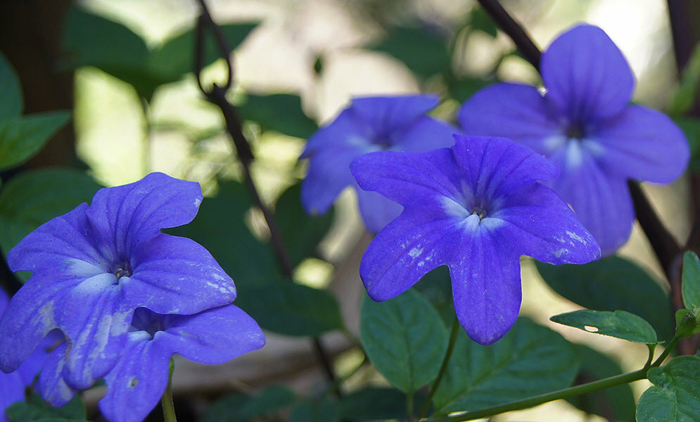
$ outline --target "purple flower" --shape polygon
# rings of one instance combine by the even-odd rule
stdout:
[[[604,255],[611,254],[626,242],[630,234],[634,218],[633,206],[626,179],[665,183],[671,182],[683,173],[689,159],[689,147],[681,130],[667,117],[661,113],[641,106],[629,105],[635,82],[631,69],[620,51],[601,29],[593,26],[580,25],[558,37],[541,57],[541,72],[546,94],[542,95],[535,87],[510,83],[497,84],[479,91],[462,106],[458,119],[466,133],[471,135],[502,136],[524,144],[554,161],[562,170],[561,176],[547,183],[575,210],[580,220],[599,242]]]
[[[451,276],[455,310],[460,323],[472,339],[482,344],[491,344],[503,336],[515,322],[521,305],[520,256],[525,255],[553,264],[574,263],[581,264],[599,258],[600,250],[595,240],[556,193],[538,182],[556,177],[559,172],[554,164],[528,148],[503,138],[468,137],[455,135],[456,143],[452,148],[423,153],[378,152],[357,158],[351,165],[352,171],[362,189],[375,191],[404,206],[402,214],[383,229],[369,245],[361,261],[360,274],[370,297],[377,301],[389,300],[407,290],[424,275],[438,266],[447,265]]]
[[[104,416],[111,422],[141,422],[158,403],[168,384],[170,359],[175,352],[190,360],[206,364],[220,364],[246,353],[263,347],[265,340],[261,329],[251,317],[233,304],[207,310],[194,315],[161,315],[139,307],[135,312],[128,335],[128,340],[121,357],[113,368],[105,377],[108,391],[98,404]],[[46,367],[41,375],[40,388],[45,399],[54,405],[62,405],[71,399],[75,392],[62,383],[62,362],[54,360],[55,365]]]
[[[326,213],[338,195],[348,186],[357,187],[349,168],[353,159],[369,152],[384,150],[423,152],[452,145],[452,135],[459,130],[446,123],[426,116],[427,112],[439,105],[439,99],[433,96],[413,95],[413,96],[356,98],[331,124],[318,130],[309,140],[300,158],[309,158],[309,171],[301,186],[302,205],[309,214]],[[377,194],[356,189],[361,214],[367,229],[376,233],[401,213],[401,207]]]
[[[163,234],[159,229],[179,226],[190,222],[196,214],[202,199],[199,184],[175,179],[160,173],[152,173],[137,183],[98,191],[89,207],[85,203],[65,215],[49,221],[23,239],[8,255],[8,263],[13,271],[32,271],[32,277],[11,300],[0,322],[0,369],[6,372],[14,371],[31,353],[47,333],[57,328],[66,336],[66,345],[62,347],[65,358],[62,374],[68,386],[75,389],[88,388],[113,368],[127,343],[127,333],[135,309],[140,306],[162,314],[194,314],[206,309],[231,303],[237,294],[233,282],[204,248],[192,240]]]

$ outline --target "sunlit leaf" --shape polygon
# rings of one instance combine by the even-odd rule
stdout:
[[[577,328],[589,332],[613,337],[635,342],[649,344],[654,344],[658,343],[655,331],[648,322],[641,318],[628,312],[619,310],[614,312],[604,311],[580,310],[572,312],[553,316],[551,320],[560,324]]]

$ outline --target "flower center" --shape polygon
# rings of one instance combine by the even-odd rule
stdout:
[[[484,206],[483,204],[478,206],[473,207],[471,211],[471,215],[476,215],[478,216],[480,220],[482,220],[488,215],[488,211]]]
[[[122,262],[118,264],[117,264],[111,272],[116,276],[117,282],[120,278],[125,277],[131,277],[132,273],[132,271],[128,262]]]
[[[566,135],[568,139],[574,139],[579,140],[585,138],[586,134],[585,129],[580,123],[574,122],[567,128]]]

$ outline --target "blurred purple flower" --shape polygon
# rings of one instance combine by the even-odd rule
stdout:
[[[455,310],[460,323],[472,339],[482,344],[491,344],[503,336],[515,322],[521,305],[520,256],[527,255],[550,264],[585,263],[600,258],[600,249],[595,240],[556,193],[538,182],[558,176],[556,165],[524,146],[503,138],[468,137],[455,135],[456,143],[452,148],[423,153],[378,152],[365,155],[354,160],[351,166],[352,172],[363,189],[375,191],[404,206],[402,214],[383,229],[369,245],[361,261],[360,274],[370,297],[377,301],[389,300],[407,290],[424,275],[438,266],[447,265],[451,276]]]
[[[604,255],[612,254],[628,240],[635,217],[627,179],[669,184],[683,173],[689,159],[689,147],[681,130],[666,115],[638,105],[629,105],[635,85],[633,73],[621,52],[603,30],[595,26],[579,25],[558,37],[543,54],[540,67],[546,94],[542,95],[535,87],[510,83],[497,84],[479,91],[462,106],[458,119],[467,135],[502,136],[524,144],[551,159],[561,168],[563,174],[547,183],[572,206],[580,220],[599,242]]]
[[[326,213],[342,190],[348,186],[357,187],[349,168],[353,159],[369,152],[384,150],[423,152],[453,145],[452,135],[460,129],[425,115],[439,104],[438,97],[423,95],[356,98],[333,122],[317,131],[309,140],[300,158],[309,158],[309,171],[301,186],[302,205],[309,214]],[[401,207],[377,194],[356,189],[361,214],[366,228],[375,233],[400,214]]]
[[[105,377],[107,393],[98,404],[104,416],[111,422],[138,422],[144,420],[159,401],[168,384],[170,360],[173,354],[177,353],[192,361],[207,364],[218,364],[226,362],[246,353],[263,347],[265,340],[261,329],[251,317],[234,305],[226,305],[193,315],[162,315],[140,308],[135,311],[126,346],[115,366]],[[55,406],[63,405],[71,399],[76,391],[66,387],[62,380],[62,362],[55,360],[56,365],[45,368],[40,379],[40,389],[45,399]]]
[[[53,352],[58,355],[64,353],[63,379],[71,389],[86,389],[113,368],[127,343],[127,333],[135,308],[142,307],[160,313],[194,314],[209,308],[230,304],[236,296],[235,285],[205,248],[191,240],[163,234],[160,229],[181,226],[194,218],[203,197],[197,183],[182,181],[154,172],[135,184],[99,190],[89,207],[84,203],[72,211],[46,223],[23,239],[8,255],[9,266],[14,271],[31,271],[33,275],[11,300],[0,322],[0,369],[9,372],[16,370],[51,330],[58,329],[65,334],[66,344]]]

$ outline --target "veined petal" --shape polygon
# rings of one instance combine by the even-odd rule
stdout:
[[[445,237],[451,235],[455,229],[454,220],[443,214],[437,219],[418,211],[406,209],[400,216],[380,231],[367,248],[360,265],[360,275],[370,297],[376,301],[391,299],[407,290],[423,276],[435,268],[446,263],[443,251],[448,250],[455,245],[445,244]]]
[[[133,309],[143,307],[162,314],[172,313],[191,314],[210,308],[231,303],[236,298],[236,291],[233,281],[205,248],[190,239],[162,234],[159,234],[151,238],[149,242],[141,244],[133,253],[132,258],[133,273],[130,278],[123,277],[119,282],[123,289],[125,302]]]
[[[439,104],[439,97],[432,95],[407,95],[403,96],[377,97],[366,97],[353,99],[349,110],[367,124],[381,134],[387,134],[398,130],[402,127],[420,118]]]
[[[582,225],[571,210],[553,190],[538,183],[508,198],[503,208],[494,213],[491,217],[503,222],[502,226],[490,232],[493,241],[505,250],[517,251],[521,254],[530,256],[541,261],[557,265],[566,263],[583,264],[600,258],[600,248],[594,238]]]
[[[449,265],[456,313],[460,323],[472,340],[484,345],[492,344],[503,336],[516,321],[521,305],[521,287],[519,253],[509,249],[504,245],[499,245],[491,235],[491,230],[482,223],[464,231],[469,231],[468,236],[462,236],[460,244],[454,245],[452,259]]]
[[[430,117],[424,116],[411,125],[400,131],[396,134],[397,146],[401,151],[412,152],[426,152],[441,148],[446,148],[450,147],[454,144],[454,140],[453,136],[461,132],[459,129],[445,122]]]
[[[115,254],[129,255],[133,247],[159,233],[161,229],[176,227],[189,223],[194,219],[203,198],[199,184],[173,178],[161,173],[151,173],[139,181],[131,184],[98,190],[89,209],[85,211],[96,237],[110,243]],[[113,256],[113,260],[123,256]]]
[[[402,213],[403,207],[397,203],[390,200],[376,192],[366,191],[356,188],[360,213],[362,217],[365,228],[372,233],[377,233],[388,224]]]
[[[662,113],[645,107],[633,105],[627,108],[621,113],[597,123],[591,135],[592,141],[598,143],[601,150],[595,150],[595,158],[605,173],[619,177],[659,183],[669,183],[678,178],[684,172],[690,157],[689,145],[683,133],[673,121]]]
[[[585,124],[596,118],[611,116],[621,111],[631,99],[635,83],[633,74],[629,65],[620,50],[603,30],[597,27],[588,25],[579,25],[559,36],[542,55],[540,68],[544,85],[547,90],[547,95],[572,122]]]
[[[38,388],[42,398],[54,406],[59,407],[69,402],[75,395],[77,391],[66,384],[63,378],[63,370],[65,362],[67,343],[63,343],[52,352],[47,359],[39,377]]]
[[[195,315],[169,315],[164,317],[165,330],[157,332],[153,340],[170,353],[177,353],[190,360],[205,364],[220,364],[231,360],[246,353],[262,348],[266,342],[262,331],[256,322],[242,310],[234,305],[228,305],[207,310]]]
[[[580,149],[578,142],[571,142],[551,157],[558,164],[562,167],[562,174],[556,179],[547,183],[561,196],[563,200],[571,205],[577,217],[599,244],[603,256],[612,254],[627,241],[630,235],[635,217],[631,198],[627,185],[626,179],[611,176],[605,173],[587,151]]]
[[[520,84],[508,83],[501,83],[484,88],[476,93],[462,105],[459,111],[458,120],[466,135],[487,136],[496,136],[510,139],[528,146],[540,154],[545,155],[551,152],[544,141],[549,138],[562,135],[563,131],[561,117],[555,107],[547,97],[543,97],[535,87]]]
[[[98,403],[100,410],[107,419],[112,422],[142,422],[153,408],[157,405],[167,386],[169,378],[169,365],[171,353],[161,347],[154,341],[129,341],[126,348],[123,352],[123,357],[105,377],[107,388],[106,394]]]

